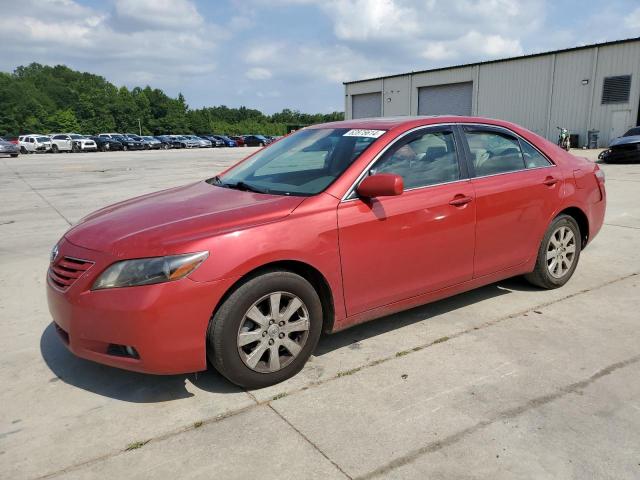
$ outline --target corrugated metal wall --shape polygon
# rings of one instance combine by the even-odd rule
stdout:
[[[420,87],[454,84],[462,82],[473,82],[472,114],[512,121],[552,140],[557,138],[556,126],[562,126],[580,135],[580,145],[587,144],[587,130],[600,130],[600,146],[606,146],[612,137],[613,119],[628,128],[637,125],[640,100],[640,40],[625,42],[525,58],[396,76],[345,85],[345,118],[351,118],[351,95],[375,92],[383,92],[382,116],[417,115]],[[631,94],[628,102],[621,104],[602,104],[602,92],[604,77],[631,74]]]
[[[479,115],[506,120],[525,126],[529,129],[541,135],[546,135],[546,129],[548,114],[551,72],[553,63],[551,56],[545,56],[500,63],[495,63],[480,66],[479,79],[478,102],[477,111]]]

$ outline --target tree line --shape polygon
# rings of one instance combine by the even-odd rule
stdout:
[[[174,99],[159,89],[148,86],[135,88],[117,87],[101,76],[73,70],[63,65],[49,66],[33,63],[27,66],[17,67],[13,73],[0,72],[0,135],[14,136],[22,134],[56,132],[75,132],[83,134],[93,134],[101,132],[137,132],[140,123],[143,135],[172,134],[195,134],[214,133],[237,134],[259,133],[270,135],[282,135],[287,133],[287,125],[306,125],[343,119],[343,112],[335,112],[328,114],[305,114],[298,111],[287,109],[272,115],[266,115],[258,110],[244,107],[234,108],[223,106],[190,109],[181,93]]]

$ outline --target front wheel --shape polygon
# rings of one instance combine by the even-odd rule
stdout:
[[[52,153],[58,153],[59,151],[58,147],[55,143],[52,147]]]
[[[270,271],[247,281],[235,290],[220,307],[211,320],[208,330],[209,359],[215,368],[230,381],[245,388],[261,388],[281,382],[293,376],[301,370],[316,347],[322,328],[322,307],[318,294],[308,281],[295,273],[284,271]]]
[[[574,218],[563,214],[555,218],[550,225],[539,248],[534,271],[524,276],[528,281],[536,286],[547,289],[553,289],[563,286],[572,276],[577,266],[581,251],[581,233],[578,225]]]

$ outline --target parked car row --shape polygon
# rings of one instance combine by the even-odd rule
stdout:
[[[0,153],[8,152],[13,156],[13,150],[17,150],[14,155],[31,153],[50,152],[54,153],[67,152],[148,150],[153,149],[234,147],[241,146],[266,146],[278,138],[262,135],[229,136],[223,135],[168,135],[144,136],[128,133],[100,133],[96,135],[90,136],[73,133],[54,133],[49,135],[39,134],[31,134],[3,140],[3,144],[14,145],[15,149],[6,145],[0,148]]]

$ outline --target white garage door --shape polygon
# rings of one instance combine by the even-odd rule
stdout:
[[[471,115],[472,109],[472,100],[473,82],[467,82],[463,83],[459,83],[418,88],[418,115]]]
[[[374,93],[360,94],[352,96],[352,118],[356,119],[357,118],[380,117],[382,115],[381,108],[381,92],[376,92]]]

